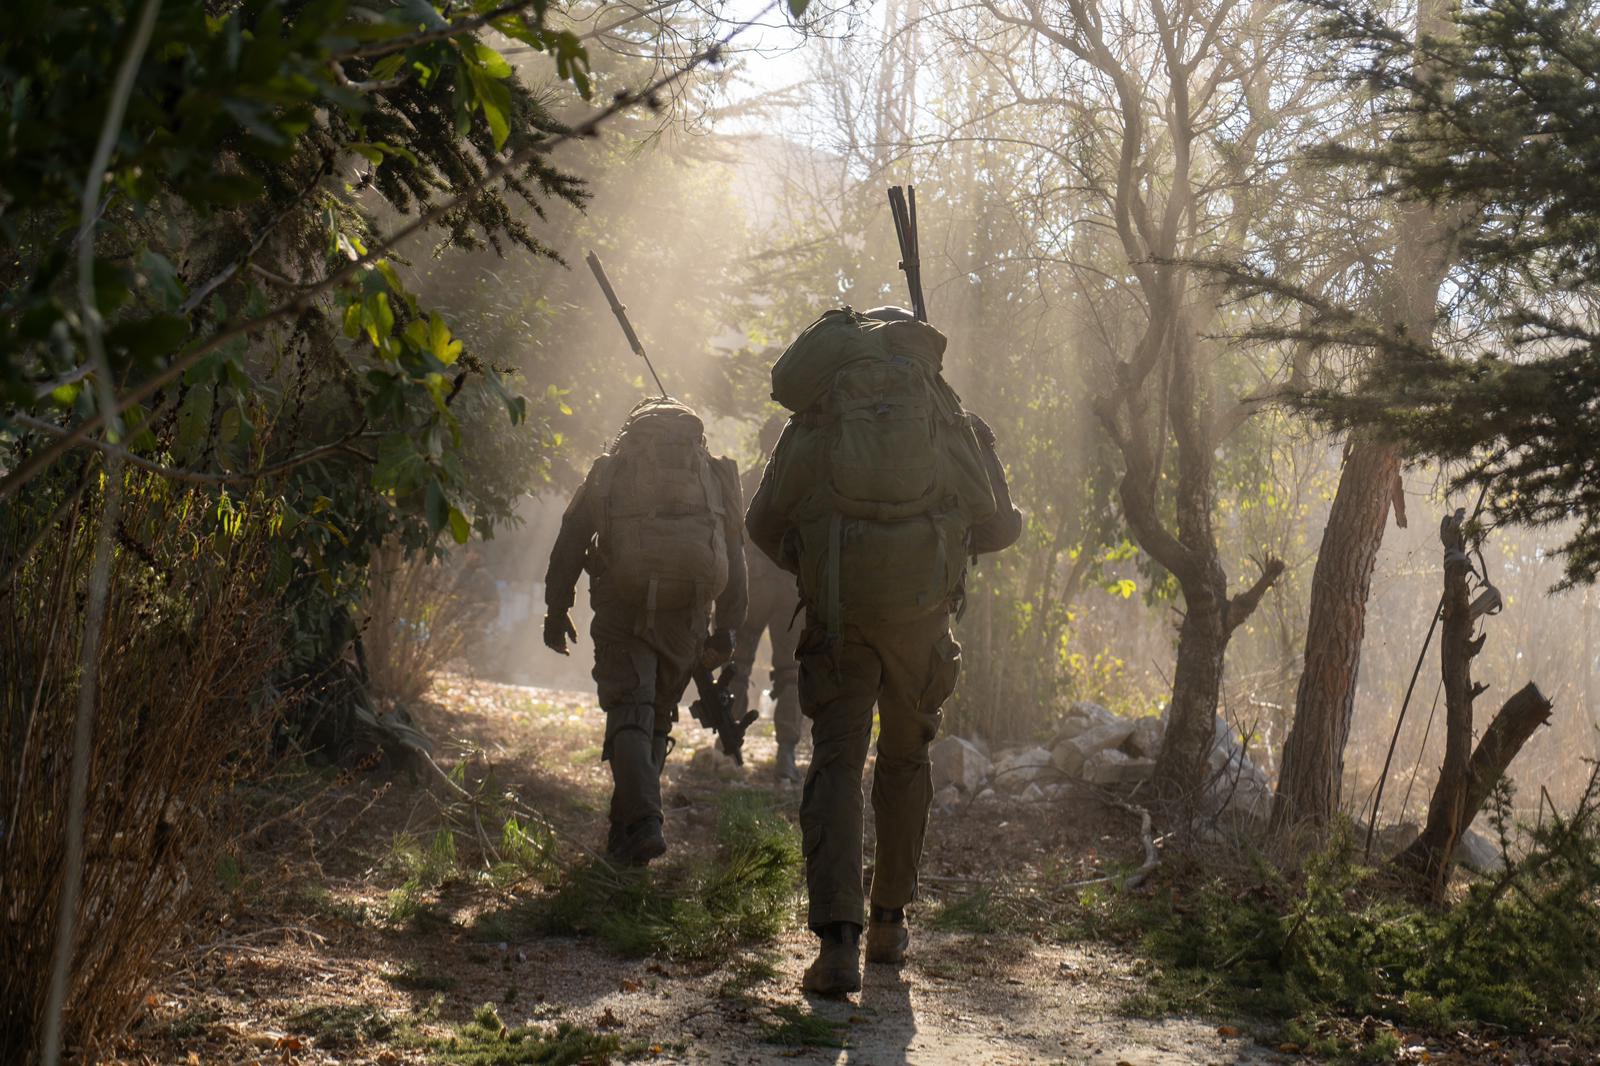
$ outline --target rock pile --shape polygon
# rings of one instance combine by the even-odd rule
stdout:
[[[943,737],[930,747],[935,807],[950,808],[966,798],[978,803],[996,802],[1006,795],[1026,804],[1060,798],[1075,780],[1102,787],[1129,787],[1152,776],[1165,732],[1165,718],[1124,718],[1091,701],[1077,702],[1049,744],[1012,750],[992,759],[980,743],[954,736]],[[1235,730],[1219,717],[1208,762],[1207,789],[1214,808],[1263,819],[1270,809],[1272,790],[1266,774],[1250,760]]]

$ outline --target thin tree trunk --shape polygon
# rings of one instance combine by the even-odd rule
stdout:
[[[1459,511],[1441,523],[1441,537],[1444,547],[1444,591],[1441,626],[1441,666],[1446,712],[1445,756],[1430,804],[1426,825],[1417,840],[1397,859],[1397,863],[1421,875],[1428,892],[1435,900],[1444,898],[1450,862],[1456,844],[1470,817],[1467,809],[1471,782],[1473,702],[1478,692],[1471,678],[1471,660],[1479,651],[1473,640],[1467,577],[1471,569],[1462,534],[1463,512]]]
[[[1399,452],[1392,444],[1365,439],[1351,445],[1324,531],[1313,575],[1303,671],[1296,692],[1294,717],[1285,745],[1271,827],[1273,835],[1286,836],[1309,826],[1319,831],[1330,823],[1339,806],[1345,749],[1351,725],[1371,581],[1388,520],[1393,484],[1399,472]]]
[[[1529,682],[1505,702],[1481,738],[1471,759],[1464,831],[1486,804],[1497,783],[1504,775],[1511,762],[1537,729],[1548,722],[1554,707],[1533,682]]]

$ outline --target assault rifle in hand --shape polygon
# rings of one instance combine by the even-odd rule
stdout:
[[[739,679],[733,664],[727,664],[715,677],[710,669],[697,665],[691,675],[700,696],[690,705],[690,713],[697,722],[717,735],[720,748],[738,765],[743,765],[742,750],[746,731],[759,717],[759,711],[751,709],[737,721],[733,716],[733,686]]]

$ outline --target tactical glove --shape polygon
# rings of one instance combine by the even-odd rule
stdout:
[[[703,667],[708,670],[717,668],[731,661],[735,645],[734,633],[729,629],[719,628],[712,633],[705,644],[701,658]]]
[[[577,642],[577,633],[568,612],[551,610],[544,619],[543,632],[543,641],[546,646],[560,654],[565,655],[569,654],[568,641]]]

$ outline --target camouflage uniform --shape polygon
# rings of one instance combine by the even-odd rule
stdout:
[[[683,609],[658,609],[618,596],[609,586],[594,542],[603,517],[600,485],[610,456],[600,456],[566,509],[546,574],[546,608],[552,616],[570,611],[580,571],[588,569],[594,618],[591,627],[599,703],[607,718],[602,758],[610,762],[613,778],[610,843],[614,851],[620,835],[646,819],[661,819],[660,775],[668,748],[668,738],[691,673],[704,648],[713,607],[710,602]],[[729,567],[727,584],[714,601],[714,628],[735,632],[745,620],[747,588],[742,529],[738,517],[742,502],[736,464],[726,459],[713,459],[713,467],[724,502]]]
[[[802,713],[812,721],[813,755],[805,782],[800,812],[809,902],[808,925],[819,933],[839,923],[863,925],[863,802],[861,782],[871,736],[873,708],[877,706],[880,726],[872,798],[876,827],[876,850],[870,899],[875,911],[896,912],[916,897],[917,875],[932,796],[928,747],[937,734],[944,700],[953,692],[960,669],[960,648],[948,629],[952,602],[911,623],[868,626],[844,624],[836,651],[829,647],[829,632],[809,608],[799,647],[799,691]],[[1013,505],[989,428],[974,418],[997,508],[994,517],[970,530],[969,545],[973,554],[997,551],[1015,542],[1021,531],[1021,515]],[[794,567],[792,543],[786,556],[787,519],[772,506],[771,463],[750,504],[746,522],[751,541],[774,561]]]

